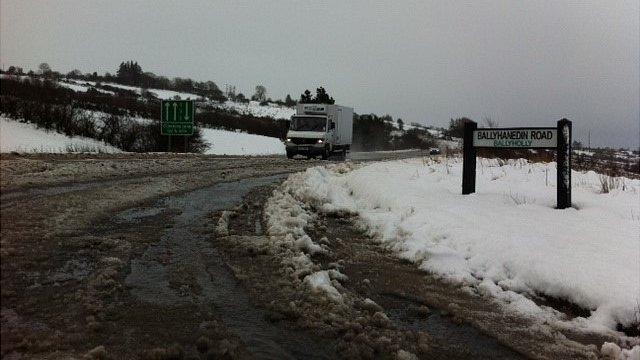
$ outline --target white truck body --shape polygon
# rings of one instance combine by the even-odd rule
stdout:
[[[330,104],[296,104],[296,114],[292,116],[290,129],[287,134],[286,148],[288,158],[297,155],[305,155],[309,157],[320,155],[324,158],[335,152],[344,155],[351,148],[353,129],[353,109],[348,107]]]

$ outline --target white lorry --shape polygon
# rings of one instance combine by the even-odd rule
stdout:
[[[290,126],[285,144],[287,157],[292,158],[296,155],[303,155],[309,158],[320,155],[324,160],[333,154],[338,154],[344,158],[349,150],[352,143],[353,123],[353,109],[348,107],[330,104],[313,104],[301,103],[296,106],[296,114],[292,116]]]

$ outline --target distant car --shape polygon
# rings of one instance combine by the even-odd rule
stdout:
[[[429,150],[429,154],[432,155],[437,155],[441,154],[441,153],[440,149],[436,148],[432,148]]]

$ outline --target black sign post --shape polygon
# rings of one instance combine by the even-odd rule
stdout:
[[[477,128],[477,123],[470,120],[466,120],[463,125],[464,126],[463,130],[464,134],[463,141],[463,163],[462,186],[462,195],[470,194],[475,192],[476,168],[476,149],[473,145],[473,133]]]
[[[568,119],[558,120],[556,128],[541,128],[537,127],[517,128],[477,129],[477,123],[470,121],[464,122],[463,155],[462,195],[467,195],[475,192],[476,162],[476,148],[541,149],[555,149],[557,156],[557,209],[565,209],[571,207],[571,158],[572,124]]]
[[[557,153],[557,209],[565,209],[571,207],[571,153],[572,131],[572,122],[566,119],[558,120],[557,127],[558,136]]]

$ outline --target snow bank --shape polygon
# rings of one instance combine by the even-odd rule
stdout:
[[[93,139],[81,137],[72,137],[53,131],[46,131],[31,124],[23,123],[10,119],[4,117],[0,117],[0,152],[37,152],[52,153],[85,152],[118,153],[123,152],[114,147]]]
[[[271,137],[223,130],[205,128],[201,128],[203,139],[210,145],[204,154],[231,155],[271,155],[276,154],[278,155],[285,154],[285,146],[279,139]]]
[[[640,360],[640,346],[635,346],[631,349],[621,349],[616,343],[605,342],[601,348],[601,353],[606,359],[617,360]]]
[[[548,316],[550,311],[542,309],[522,295],[543,294],[565,299],[593,311],[588,319],[577,319],[585,326],[614,329],[618,322],[628,327],[637,320],[640,301],[640,180],[622,179],[620,187],[607,194],[600,193],[599,174],[573,172],[573,209],[556,210],[555,164],[529,163],[523,160],[502,161],[480,160],[477,167],[477,194],[461,196],[461,163],[458,159],[441,162],[419,159],[376,163],[346,172],[342,169],[315,167],[307,170],[300,189],[320,209],[326,211],[344,211],[358,213],[372,234],[402,257],[416,263],[423,269],[497,297],[520,312],[535,316]]]
[[[339,291],[340,283],[348,280],[347,276],[332,268],[322,270],[322,265],[313,261],[313,256],[319,254],[329,254],[329,248],[324,244],[320,244],[312,240],[310,236],[305,233],[305,228],[312,226],[316,216],[311,209],[308,203],[309,198],[305,193],[306,189],[299,186],[304,183],[306,173],[297,173],[289,176],[278,189],[274,190],[271,197],[267,201],[264,208],[264,216],[269,236],[269,245],[271,249],[288,269],[293,280],[311,291],[311,293],[324,295],[335,303],[342,303],[345,299]],[[320,242],[328,240],[324,237]]]

